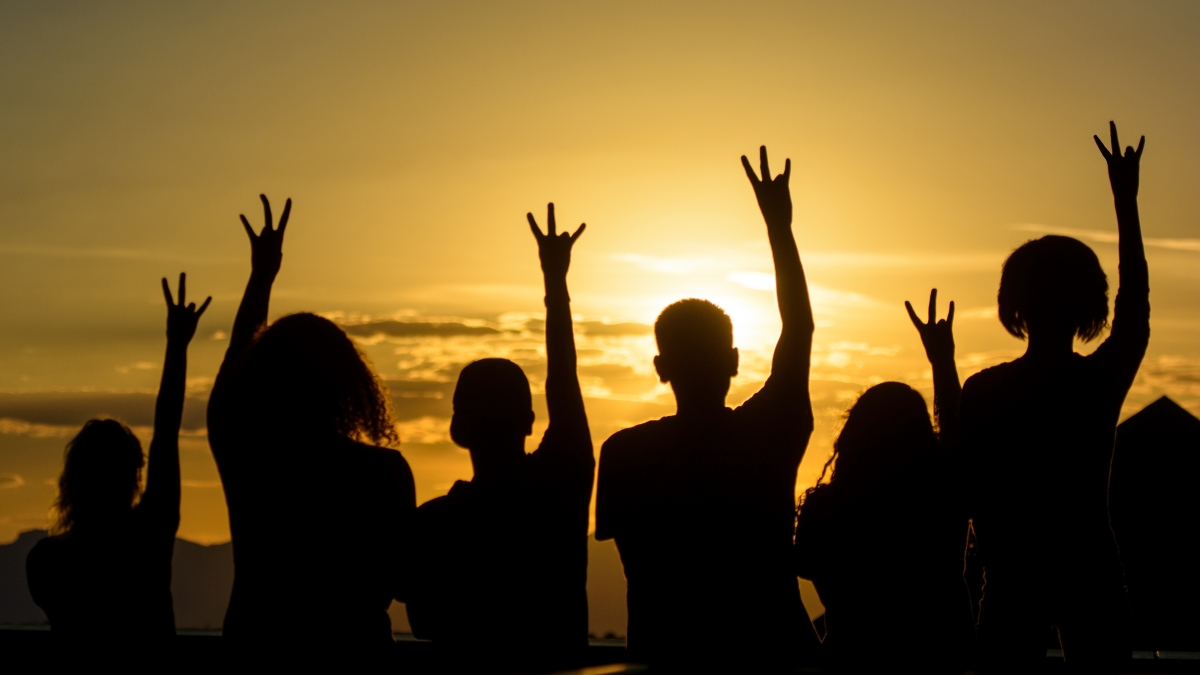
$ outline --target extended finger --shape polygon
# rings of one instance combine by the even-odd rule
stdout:
[[[955,304],[952,299],[949,304],[947,317],[945,321],[948,326],[952,326],[955,310]]]
[[[1139,142],[1139,144],[1135,152],[1135,157],[1140,158],[1144,147],[1145,141],[1145,136],[1142,136]]]
[[[178,295],[179,305],[185,305],[185,299],[186,273],[181,272],[180,275],[178,289],[179,287]]]
[[[527,213],[527,220],[531,230],[536,238],[540,241],[544,236],[536,222],[535,218],[530,211],[530,213]]]
[[[936,323],[936,307],[937,289],[935,288],[931,290],[928,309],[928,323],[932,324]]]
[[[1102,153],[1106,160],[1110,159],[1112,155],[1101,139],[1096,134],[1093,137],[1096,144]]]
[[[769,168],[768,156],[766,147],[763,144],[760,148],[760,168],[763,182],[772,180]]]
[[[909,301],[905,301],[905,306],[911,321],[919,331],[925,326],[920,320]]]
[[[254,231],[252,227],[249,223],[247,219],[244,215],[240,214],[240,218],[243,225],[252,242],[258,238]]]
[[[1121,147],[1118,136],[1117,128],[1114,121],[1110,121],[1110,130],[1112,153],[1119,156]]]
[[[209,296],[196,312],[196,317],[199,318],[204,312],[207,308],[211,302],[212,298],[213,297]]]
[[[161,281],[162,288],[165,299],[169,307],[174,307],[174,300],[171,292],[169,288],[169,284],[165,276]]]
[[[570,239],[572,243],[583,233],[586,228],[586,223],[582,223],[579,227],[574,234],[570,235]]]
[[[790,177],[790,167],[791,169],[790,161],[790,157],[785,160],[785,170],[781,176],[785,185],[787,184]]]
[[[553,203],[548,203],[547,209],[548,217],[548,236],[553,237],[556,235],[556,223],[555,212]]]
[[[272,217],[272,213],[268,198],[264,194],[260,194],[260,198],[263,204],[265,224],[265,230],[271,230],[273,225]]]
[[[290,198],[288,198],[285,203],[285,207],[280,219],[277,230],[282,237],[288,223],[292,202]]]
[[[748,159],[745,155],[741,155],[741,161],[747,176],[755,188],[759,185],[760,181]]]

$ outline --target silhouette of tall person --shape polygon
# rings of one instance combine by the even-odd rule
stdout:
[[[808,291],[792,229],[792,205],[789,191],[790,159],[783,173],[771,179],[766,149],[762,147],[760,180],[745,157],[741,158],[765,220],[774,261],[782,332],[774,353],[770,377],[760,391],[735,410],[724,403],[739,364],[730,319],[720,308],[704,300],[686,299],[666,307],[654,324],[658,351],[653,363],[661,380],[673,387],[678,413],[617,432],[605,442],[601,452],[597,493],[597,539],[615,539],[628,581],[628,647],[633,657],[667,667],[707,667],[734,662],[761,670],[793,665],[804,648],[816,648],[817,639],[803,608],[792,564],[796,473],[814,425],[808,389],[813,323]]]
[[[1048,236],[1022,244],[1004,263],[998,297],[1000,321],[1012,335],[1029,341],[1022,357],[982,371],[966,380],[962,401],[964,458],[969,464],[974,524],[986,578],[979,619],[980,645],[987,663],[1002,670],[1026,669],[1045,659],[1048,630],[1056,625],[1066,661],[1091,670],[1116,668],[1130,657],[1129,612],[1118,553],[1108,519],[1107,490],[1116,426],[1122,405],[1143,358],[1149,338],[1148,274],[1141,236],[1137,200],[1142,142],[1122,154],[1115,125],[1110,124],[1112,151],[1096,138],[1107,164],[1117,214],[1120,286],[1115,300],[1111,334],[1090,356],[1073,351],[1074,338],[1088,341],[1100,335],[1108,317],[1107,280],[1096,256],[1085,244],[1068,237]]]
[[[161,281],[168,308],[166,353],[156,407],[144,492],[141,487],[141,470],[146,463],[139,440],[127,426],[113,419],[90,419],[68,445],[55,508],[56,520],[52,535],[36,544],[27,557],[27,576],[31,595],[50,620],[52,634],[77,648],[47,656],[51,658],[91,659],[99,655],[129,659],[136,651],[161,649],[176,632],[170,587],[173,549],[180,518],[180,472],[178,438],[184,404],[188,346],[211,297],[199,307],[186,303],[186,277],[180,274],[178,304],[173,300],[166,278]]]
[[[292,205],[289,199],[276,228],[267,198],[262,195],[266,224],[257,235],[242,215],[253,253],[251,274],[232,329],[229,346],[207,406],[210,445],[223,483],[229,514],[236,576],[224,624],[224,636],[240,650],[302,661],[312,655],[369,657],[392,643],[388,605],[402,594],[403,541],[416,506],[412,472],[398,451],[378,446],[396,441],[386,389],[347,335],[332,322],[310,313],[291,314],[267,325],[271,289],[282,261],[282,245]],[[293,630],[299,626],[321,627],[301,644],[295,643]]]
[[[931,292],[927,322],[922,322],[906,302],[910,317],[919,332],[933,371],[935,413],[939,427],[935,434],[923,396],[903,382],[886,382],[868,388],[851,408],[825,468],[833,467],[831,480],[808,491],[799,510],[796,534],[797,573],[812,580],[825,607],[826,636],[823,643],[837,666],[851,670],[885,671],[906,666],[934,672],[963,672],[974,637],[970,600],[962,573],[968,523],[955,469],[960,390],[954,355],[952,301],[946,319],[936,320],[936,289]]]
[[[416,636],[432,639],[451,667],[472,673],[485,666],[491,672],[552,670],[572,666],[587,648],[588,616],[586,591],[588,515],[595,465],[592,445],[578,377],[567,276],[572,248],[585,226],[572,233],[557,231],[553,204],[548,205],[547,234],[542,234],[531,213],[527,217],[537,243],[545,285],[547,370],[545,387],[549,425],[536,452],[525,454],[525,438],[531,434],[534,417],[529,383],[520,367],[507,359],[489,358],[470,363],[461,371],[454,394],[450,433],[455,443],[469,451],[474,471],[472,480],[455,482],[447,495],[431,500],[418,509],[414,549],[416,561],[407,609]]]

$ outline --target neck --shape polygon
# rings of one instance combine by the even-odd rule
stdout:
[[[684,417],[700,418],[711,415],[725,409],[725,392],[718,393],[714,392],[706,392],[701,395],[685,394],[676,390],[675,394],[677,405],[677,416]]]
[[[1025,356],[1029,358],[1038,360],[1067,358],[1073,352],[1074,332],[1057,331],[1052,333],[1038,333],[1030,332],[1028,339],[1028,344]]]
[[[524,437],[516,437],[468,448],[472,462],[474,479],[485,479],[506,473],[514,466],[518,464],[525,453],[524,442]]]

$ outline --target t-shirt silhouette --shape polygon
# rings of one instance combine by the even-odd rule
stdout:
[[[271,638],[288,638],[297,627],[320,626],[319,639],[306,644],[385,646],[393,642],[387,608],[400,591],[399,570],[403,569],[403,533],[415,507],[415,492],[411,470],[399,451],[362,444],[336,435],[301,438],[291,435],[259,444],[251,441],[254,435],[222,435],[211,440],[228,502],[235,566],[235,579],[224,625],[224,636],[245,644],[267,649]]]
[[[94,530],[77,526],[68,534],[44,538],[34,546],[27,557],[27,576],[31,595],[50,621],[53,633],[72,642],[89,641],[116,649],[146,640],[169,639],[176,634],[170,585],[172,559],[178,514],[167,509],[144,508],[144,503],[139,504],[122,520]]]
[[[407,609],[416,636],[431,639],[459,662],[474,659],[497,666],[520,664],[559,664],[578,656],[587,646],[588,613],[586,597],[588,513],[595,461],[585,419],[581,429],[566,429],[553,423],[536,451],[523,457],[506,472],[455,483],[447,495],[426,502],[418,509],[413,547],[415,561]]]
[[[993,634],[1006,651],[1023,650],[1031,654],[1045,649],[1045,634],[1051,624],[1058,624],[1066,651],[1072,636],[1092,641],[1096,649],[1105,649],[1104,642],[1128,637],[1122,627],[1128,611],[1117,548],[1109,524],[1107,504],[1108,481],[1117,421],[1149,341],[1149,296],[1145,261],[1122,258],[1120,290],[1115,301],[1111,335],[1089,356],[1074,353],[1061,361],[1036,361],[1027,356],[983,370],[965,381],[962,400],[963,457],[969,471],[972,514],[987,580],[980,612],[981,640]]]
[[[802,606],[792,560],[796,472],[814,426],[805,386],[800,395],[773,376],[755,396],[736,409],[725,408],[701,420],[669,416],[617,432],[602,447],[597,492],[597,540],[615,538],[628,582],[628,646],[635,658],[682,663],[727,657],[792,664],[800,650],[816,645],[816,638]]]
[[[822,485],[804,499],[796,524],[796,574],[813,581],[825,607],[826,636],[823,644],[840,665],[902,663],[961,668],[974,635],[970,599],[962,576],[968,522],[950,468],[935,462],[925,462],[901,468],[860,486],[852,493],[835,484]]]

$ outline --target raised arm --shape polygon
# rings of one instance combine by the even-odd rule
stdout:
[[[569,295],[566,280],[573,245],[587,226],[583,223],[573,235],[568,232],[557,232],[554,207],[552,202],[547,208],[547,234],[542,233],[532,213],[526,214],[529,226],[537,241],[545,288],[546,322],[545,326],[547,361],[546,392],[549,424],[543,445],[547,450],[569,452],[590,463],[593,459],[590,434],[577,373],[575,345]]]
[[[194,303],[186,304],[186,275],[181,273],[179,278],[178,303],[174,301],[167,280],[162,278],[162,287],[168,308],[166,353],[160,386],[156,402],[153,438],[150,445],[145,493],[137,508],[142,513],[148,514],[169,528],[173,537],[179,521],[180,495],[180,469],[178,439],[184,403],[187,362],[187,348],[195,333],[198,321],[212,300],[210,296],[198,309]]]
[[[782,384],[782,391],[807,393],[814,323],[806,280],[792,229],[792,204],[789,191],[790,159],[786,160],[784,172],[772,179],[769,168],[766,147],[760,147],[761,180],[755,173],[748,159],[742,155],[742,164],[753,187],[766,224],[775,267],[777,300],[782,321],[782,332],[774,353],[770,382]]]
[[[250,277],[237,313],[230,338],[230,343],[214,384],[208,407],[208,421],[210,441],[214,435],[220,440],[229,413],[225,408],[228,382],[234,367],[252,341],[256,333],[266,324],[272,285],[281,265],[283,239],[290,214],[291,200],[287,200],[277,227],[273,227],[271,207],[265,194],[260,196],[264,209],[265,225],[260,233],[256,235],[245,215],[240,215],[241,221],[250,240],[252,268]]]
[[[922,322],[909,302],[905,300],[905,306],[911,319],[919,334],[933,372],[934,394],[934,413],[937,424],[940,446],[944,454],[948,455],[956,450],[960,441],[960,426],[961,388],[955,361],[955,348],[952,328],[955,308],[953,300],[949,304],[948,313],[946,319],[938,320],[936,311],[937,289],[932,289],[930,293],[927,322]]]
[[[1149,338],[1149,306],[1148,269],[1144,252],[1137,201],[1140,178],[1140,161],[1145,141],[1144,135],[1136,149],[1129,145],[1122,156],[1116,125],[1110,121],[1111,150],[1095,135],[1095,141],[1106,161],[1116,210],[1119,238],[1119,279],[1110,336],[1093,355],[1112,360],[1126,385],[1131,384],[1143,357]]]

